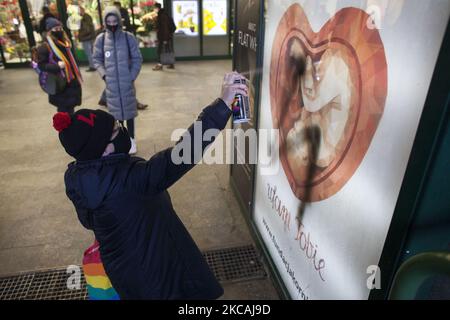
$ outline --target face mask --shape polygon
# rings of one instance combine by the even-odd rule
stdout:
[[[116,154],[124,153],[128,154],[129,151],[131,147],[131,141],[127,129],[122,126],[120,126],[120,128],[116,137],[111,141],[110,141],[114,146],[115,151],[113,152]]]
[[[63,38],[63,31],[52,31],[52,35],[56,38],[60,40]]]
[[[118,25],[106,25],[107,29],[114,33],[117,29],[118,27]]]

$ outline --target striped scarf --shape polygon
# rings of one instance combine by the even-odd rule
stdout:
[[[75,79],[81,84],[82,82],[82,77],[75,60],[71,50],[71,43],[65,34],[64,36],[64,40],[53,39],[50,35],[47,35],[47,40],[50,47],[53,52],[58,58],[61,62],[62,60],[65,64],[65,76],[68,83]],[[60,45],[64,47],[66,51],[66,53],[69,58],[69,61],[66,56],[59,48],[56,44],[56,43]]]

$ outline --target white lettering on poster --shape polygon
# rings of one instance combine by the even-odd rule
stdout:
[[[243,46],[252,50],[256,52],[257,48],[257,40],[256,36],[253,36],[247,33],[245,33],[242,31],[238,31],[238,41],[239,45]]]
[[[282,250],[279,246],[278,244],[275,236],[270,229],[270,228],[264,218],[263,219],[263,223],[268,234],[277,252],[285,267],[287,272],[291,278],[292,282],[297,290],[298,294],[297,298],[300,298],[304,300],[309,300],[309,297],[306,295],[305,290],[300,285],[297,279],[296,280],[295,272],[291,267],[284,254]]]
[[[317,251],[318,247],[311,241],[311,237],[310,232],[305,232],[304,224],[299,223],[298,231],[295,240],[299,242],[300,248],[313,265],[315,270],[317,271],[320,278],[324,283],[325,281],[323,275],[323,271],[325,267],[325,260],[323,259],[317,258]]]
[[[278,196],[276,192],[277,192],[277,187],[275,186],[273,187],[269,184],[267,184],[268,190],[268,198],[271,203],[271,205],[272,209],[276,211],[278,215],[282,220],[284,224],[285,230],[290,230],[291,213],[290,212],[283,204],[282,206],[281,200]]]

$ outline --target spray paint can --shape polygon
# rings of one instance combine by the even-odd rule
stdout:
[[[232,104],[233,120],[233,124],[245,123],[249,122],[250,118],[250,113],[249,98],[248,96],[244,96],[240,94],[237,94]],[[247,81],[244,79],[239,79],[234,82],[235,83],[247,84]]]

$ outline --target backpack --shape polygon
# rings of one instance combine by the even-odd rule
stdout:
[[[45,92],[50,95],[54,95],[63,91],[64,91],[66,85],[66,81],[62,73],[58,74],[51,73],[44,71],[40,70],[38,64],[39,59],[38,58],[38,50],[36,46],[31,49],[32,57],[31,66],[35,71],[38,75],[38,79],[41,89]],[[57,64],[57,60],[56,60],[53,52],[47,44],[46,45],[49,52],[49,64]]]

